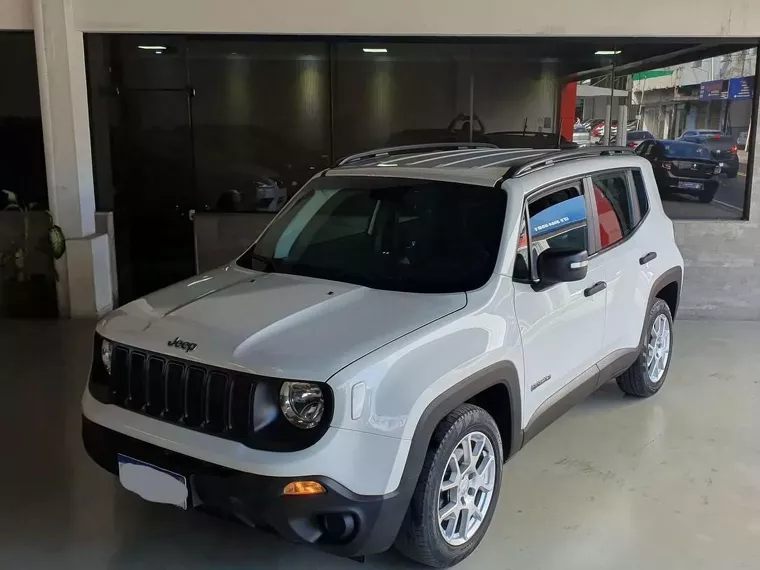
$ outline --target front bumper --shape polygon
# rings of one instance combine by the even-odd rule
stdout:
[[[270,527],[285,539],[294,542],[309,544],[340,556],[358,556],[381,552],[391,547],[396,537],[408,504],[408,498],[398,492],[377,496],[356,495],[330,478],[306,474],[302,477],[274,477],[251,474],[216,465],[152,445],[101,426],[83,417],[82,434],[84,446],[89,456],[102,467],[114,474],[118,473],[117,455],[122,454],[185,476],[189,482],[192,507],[233,517],[249,525]],[[300,479],[317,480],[324,486],[327,492],[321,495],[301,496],[286,496],[281,493],[289,482]]]

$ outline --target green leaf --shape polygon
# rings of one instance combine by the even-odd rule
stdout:
[[[59,226],[52,226],[48,233],[48,238],[52,256],[56,260],[62,257],[66,250],[66,244],[63,232]]]
[[[6,195],[8,203],[11,204],[18,204],[18,199],[17,195],[13,192],[8,190],[2,190],[2,192]]]

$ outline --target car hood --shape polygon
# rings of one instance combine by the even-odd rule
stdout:
[[[253,272],[234,266],[228,266],[174,285],[128,304],[111,313],[98,326],[99,333],[112,340],[149,351],[164,353],[184,359],[272,377],[325,381],[342,368],[381,346],[464,307],[467,301],[464,293],[440,294],[418,294],[376,290],[356,285],[293,275]],[[167,344],[177,337],[196,346],[191,352]]]

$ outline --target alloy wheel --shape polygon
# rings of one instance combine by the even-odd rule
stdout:
[[[496,458],[492,441],[483,432],[472,432],[463,437],[450,455],[439,487],[438,516],[439,529],[444,540],[452,546],[461,546],[473,537],[483,522],[490,506],[493,495],[496,475]]]
[[[655,318],[650,331],[649,341],[646,354],[646,361],[647,373],[650,381],[656,384],[662,380],[666,368],[670,353],[671,343],[671,329],[670,324],[667,318],[664,314],[660,314]]]

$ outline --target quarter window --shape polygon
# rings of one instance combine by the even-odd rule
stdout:
[[[643,178],[642,172],[637,169],[632,170],[632,175],[635,187],[636,197],[639,209],[639,219],[641,219],[647,214],[649,209],[648,198],[646,191],[646,187]]]
[[[634,210],[625,173],[620,172],[597,175],[591,178],[597,210],[600,236],[600,248],[603,249],[615,244],[631,233],[634,227]]]
[[[560,249],[580,251],[588,250],[588,239],[586,207],[582,183],[578,182],[543,195],[528,203],[528,223],[522,225],[513,276],[518,279],[528,279],[531,275],[531,268],[535,268],[538,257],[545,251],[551,249]],[[530,255],[527,235],[530,231]]]

